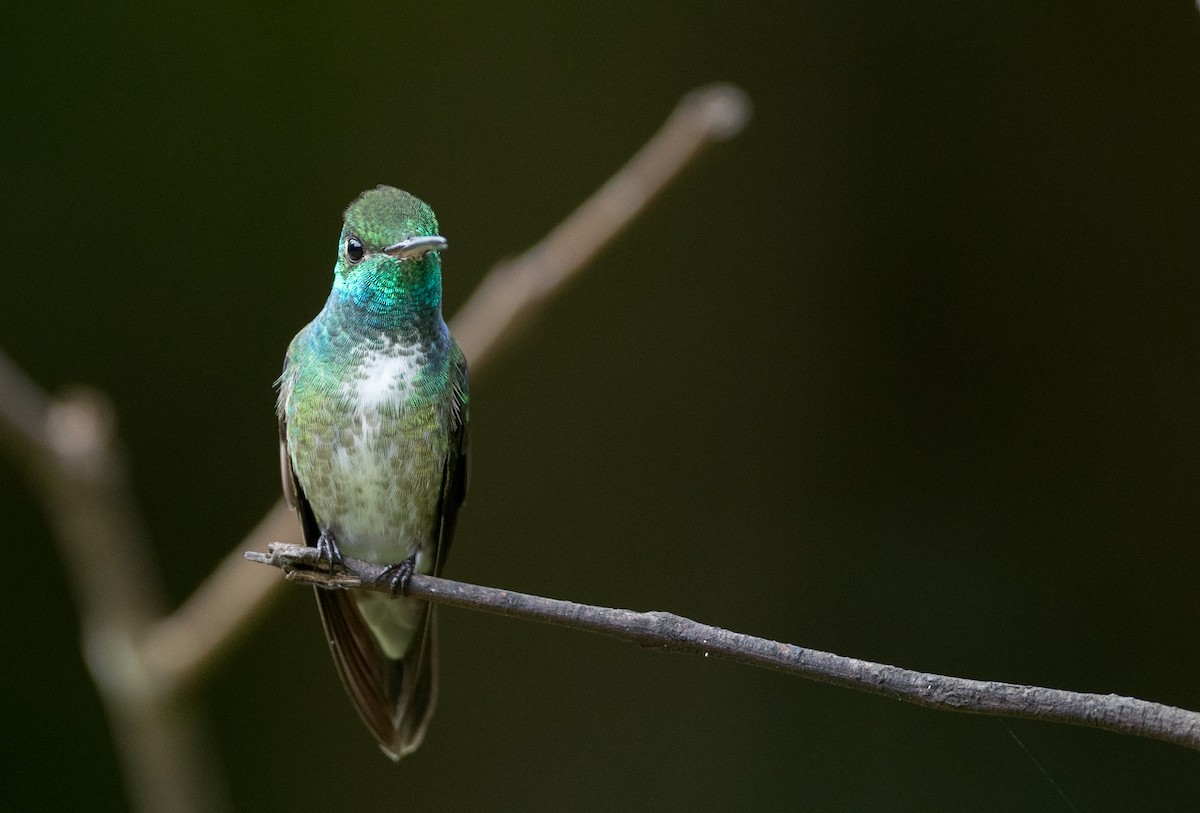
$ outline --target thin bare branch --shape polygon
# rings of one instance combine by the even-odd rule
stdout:
[[[176,611],[151,627],[143,642],[143,660],[162,680],[183,690],[201,680],[220,655],[234,643],[239,635],[248,631],[253,620],[270,606],[270,599],[279,594],[277,580],[264,580],[259,569],[247,568],[240,552],[235,550],[226,556],[193,593]],[[265,544],[267,540],[300,539],[301,534],[294,513],[280,501],[248,536]]]
[[[539,243],[517,257],[497,265],[485,277],[452,321],[452,331],[469,359],[473,372],[503,345],[500,339],[514,336],[516,327],[590,262],[610,242],[707,146],[736,137],[750,117],[750,100],[740,89],[723,83],[697,89],[684,97],[656,134],[617,173]]]
[[[8,445],[14,458],[35,465],[39,457],[49,452],[43,430],[43,423],[51,405],[50,398],[34,383],[4,354],[0,352],[0,441]]]
[[[642,612],[593,606],[456,582],[431,576],[413,575],[407,595],[435,602],[533,620],[603,634],[653,649],[719,657],[941,710],[1038,720],[1084,726],[1155,739],[1200,751],[1200,713],[1129,697],[1076,692],[993,681],[976,680],[919,672],[755,637],[703,624],[663,611]],[[319,563],[316,549],[282,544],[269,545],[269,553],[247,552],[244,558],[282,568],[289,580],[328,588],[391,591],[385,567],[345,557],[346,571],[330,576],[325,563]]]
[[[571,280],[644,209],[646,205],[708,147],[736,136],[746,125],[752,110],[746,93],[728,84],[715,84],[689,92],[646,145],[605,184],[544,239],[518,257],[501,263],[491,269],[449,325],[469,361],[472,374],[477,375],[519,323],[527,320]],[[189,671],[212,663],[227,642],[264,609],[280,584],[268,570],[241,567],[241,550],[263,548],[269,541],[298,538],[298,528],[280,501],[274,505],[248,538],[241,541],[177,613],[163,620],[148,636],[148,662],[163,668],[171,679],[181,683],[189,682]]]

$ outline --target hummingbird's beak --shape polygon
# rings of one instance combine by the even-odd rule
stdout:
[[[438,234],[431,236],[416,236],[407,238],[383,249],[384,253],[399,259],[419,258],[431,251],[444,251],[448,246],[447,240]]]

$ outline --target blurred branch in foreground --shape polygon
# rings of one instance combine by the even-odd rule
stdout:
[[[654,649],[723,658],[942,710],[1073,724],[1149,738],[1200,750],[1200,713],[1115,694],[1104,695],[924,673],[759,638],[699,623],[664,611],[641,612],[593,606],[413,574],[406,595],[441,603],[604,634]],[[245,559],[281,568],[289,580],[332,589],[366,589],[387,593],[392,588],[384,566],[344,557],[345,572],[329,573],[327,564],[319,562],[317,549],[273,542],[268,553],[246,552]]]
[[[299,537],[295,516],[279,501],[173,615],[164,616],[158,572],[132,495],[110,405],[99,393],[85,392],[54,400],[0,353],[0,442],[21,465],[44,503],[80,612],[85,660],[104,703],[135,809],[183,811],[220,809],[227,803],[199,726],[183,698],[239,635],[245,632],[283,582],[267,569],[247,567],[241,552],[275,540]],[[735,86],[716,84],[688,93],[646,145],[599,190],[536,246],[489,271],[451,326],[475,373],[496,351],[515,326],[566,284],[707,146],[736,137],[750,117],[749,99]]]
[[[106,711],[133,807],[143,810],[199,811],[223,808],[223,787],[205,744],[201,727],[170,681],[165,680],[144,660],[141,645],[147,630],[161,614],[160,579],[153,566],[151,549],[131,494],[123,450],[116,438],[113,409],[99,393],[81,390],[53,400],[0,353],[0,442],[25,469],[51,524],[79,613],[84,658]]]

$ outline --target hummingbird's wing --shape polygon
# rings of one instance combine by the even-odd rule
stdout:
[[[324,628],[339,676],[360,718],[374,736],[383,751],[395,761],[415,750],[420,745],[436,704],[436,643],[433,636],[436,628],[433,607],[423,602],[419,624],[422,633],[420,641],[415,641],[403,658],[394,661],[385,655],[365,621],[351,591],[315,588],[316,595]],[[419,600],[398,598],[398,602]]]
[[[469,395],[467,363],[463,354],[455,343],[450,385],[452,392],[452,409],[449,450],[443,468],[442,487],[438,510],[437,549],[434,573],[440,575],[446,559],[456,526],[457,514],[465,499],[468,480],[469,446]]]
[[[313,546],[320,533],[311,509],[302,495],[302,491],[292,466],[287,437],[286,408],[292,389],[292,379],[289,374],[291,363],[291,348],[285,357],[283,372],[277,382],[279,392],[276,408],[278,422],[281,475],[283,494],[286,505],[298,513],[301,523],[306,545]],[[302,500],[305,504],[303,511],[301,507]]]

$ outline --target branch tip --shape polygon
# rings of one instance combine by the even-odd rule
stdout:
[[[724,82],[718,82],[697,89],[686,95],[680,103],[681,108],[692,108],[698,110],[709,137],[716,141],[726,141],[738,136],[752,118],[753,106],[748,94],[736,85]]]

